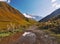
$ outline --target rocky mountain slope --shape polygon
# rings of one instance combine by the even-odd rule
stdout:
[[[49,15],[40,20],[39,22],[45,22],[51,19],[52,18],[57,16],[60,15],[60,8],[56,10]]]

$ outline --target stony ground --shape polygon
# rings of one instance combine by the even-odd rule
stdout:
[[[14,42],[12,39],[12,42],[10,38],[9,40],[10,41],[5,43],[8,44],[58,44],[55,37],[51,37],[49,34],[44,32],[45,31],[39,30],[38,31],[37,26],[33,26],[28,29],[23,33],[22,33],[20,37],[18,35],[20,34],[16,35],[17,36],[19,37],[17,39],[16,38]],[[3,42],[1,43],[0,44],[5,44]],[[25,36],[24,34],[25,32]],[[15,37],[14,36],[14,38],[15,38]]]
[[[27,34],[25,36],[22,35],[21,38],[18,39],[16,42],[16,43],[13,44],[58,44],[55,37],[48,36],[50,35],[44,32],[42,30],[38,30],[36,26],[30,27],[29,30],[27,30],[26,32],[30,32],[30,34]],[[34,28],[35,27],[35,28]]]

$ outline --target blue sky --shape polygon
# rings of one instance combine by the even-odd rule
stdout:
[[[50,11],[51,9],[52,11],[51,6],[50,2],[51,4],[50,0],[12,0],[10,4],[16,8],[23,13],[27,13],[31,15],[34,15],[43,16],[43,17],[47,15],[47,12],[51,12]],[[49,10],[49,9],[50,9],[50,10]]]
[[[55,10],[59,8],[60,8],[60,0],[8,0],[10,5],[16,8],[17,9],[22,13],[27,13],[31,15],[35,15],[44,17],[48,15]],[[7,0],[5,0],[5,1],[6,1]]]

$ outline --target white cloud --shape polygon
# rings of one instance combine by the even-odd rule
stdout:
[[[60,8],[60,5],[57,1],[59,0],[51,0],[52,4],[52,7],[56,9]]]
[[[53,2],[52,7],[56,7],[58,4],[59,3],[54,3]]]
[[[56,2],[58,0],[51,0],[52,3]]]
[[[9,3],[12,1],[10,0],[0,0],[1,1]]]
[[[58,8],[60,8],[60,4],[57,4],[56,6],[56,10]]]
[[[52,7],[57,9],[60,8],[60,3],[59,5],[56,1],[56,3],[52,4]]]

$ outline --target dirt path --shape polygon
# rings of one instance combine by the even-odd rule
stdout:
[[[30,28],[26,30],[26,32],[30,32],[30,34],[26,34],[26,36],[21,36],[21,38],[20,38],[16,41],[17,42],[13,44],[58,44],[56,40],[56,38],[50,36],[43,31],[42,30],[38,30],[37,27],[38,26],[31,26]],[[35,35],[32,35],[33,34]],[[33,36],[30,36],[31,35]],[[34,41],[35,41],[35,42],[34,43]]]

